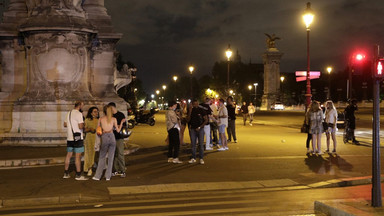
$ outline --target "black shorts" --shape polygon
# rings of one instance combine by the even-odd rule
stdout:
[[[68,141],[67,139],[67,147],[75,148],[79,148],[84,147],[84,142],[83,140],[75,141]]]

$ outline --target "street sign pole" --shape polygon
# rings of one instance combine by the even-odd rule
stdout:
[[[381,189],[380,170],[380,124],[380,78],[373,76],[374,81],[373,88],[373,93],[374,97],[373,104],[373,125],[372,138],[373,142],[372,157],[372,188],[371,197],[372,203],[370,204],[374,207],[381,207],[382,205]],[[376,73],[375,62],[377,61],[379,54],[379,46],[375,44],[374,53],[374,58],[372,70],[373,74]]]

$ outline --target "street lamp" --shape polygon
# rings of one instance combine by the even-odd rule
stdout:
[[[232,90],[229,91],[230,95],[231,95],[235,92]]]
[[[248,85],[248,89],[251,90],[252,90],[252,85]]]
[[[177,76],[173,76],[173,80],[176,82],[178,78]]]
[[[285,77],[283,76],[280,77],[281,83],[280,90],[281,98],[281,102],[283,102],[283,95],[284,97],[283,88],[283,83],[285,79]]]
[[[304,14],[303,15],[303,19],[305,23],[306,27],[307,37],[307,71],[306,78],[307,82],[306,87],[306,95],[305,93],[306,99],[306,108],[308,107],[311,102],[311,96],[312,96],[311,92],[310,73],[310,46],[309,42],[310,26],[313,21],[314,17],[313,11],[312,11],[310,2],[308,2],[307,5],[307,7]]]
[[[333,68],[329,66],[330,67],[326,67],[328,68],[326,69],[328,73],[328,86],[327,99],[330,99],[331,83],[331,81],[330,76]]]
[[[159,95],[160,93],[160,91],[158,90],[156,90],[156,94]]]
[[[192,80],[192,75],[195,68],[193,67],[195,66],[190,65],[192,66],[188,66],[190,67],[188,68],[190,72],[191,76],[190,77],[190,89],[191,99],[193,99],[193,95]]]
[[[232,50],[230,48],[230,44],[228,44],[228,47],[225,53],[228,61],[226,62],[228,62],[227,71],[227,91],[229,88],[229,82],[230,66],[230,59],[232,55]]]
[[[254,96],[255,103],[255,107],[256,105],[256,101],[257,97],[256,99],[256,94],[258,83],[254,83],[253,85],[255,86],[255,98]]]
[[[162,87],[164,91],[165,91],[167,87],[165,86],[167,85],[163,85]]]

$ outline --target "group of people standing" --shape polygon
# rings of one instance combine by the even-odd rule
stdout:
[[[198,100],[193,100],[189,107],[186,102],[177,103],[174,101],[169,101],[168,106],[169,107],[166,113],[166,122],[168,134],[167,140],[169,144],[168,155],[168,163],[182,163],[179,157],[180,144],[184,144],[184,133],[186,128],[188,128],[191,141],[191,146],[192,154],[189,163],[196,163],[197,161],[196,149],[198,144],[199,150],[199,163],[204,165],[204,143],[205,145],[205,150],[213,150],[214,146],[216,146],[218,151],[224,151],[229,150],[228,143],[232,141],[232,137],[234,141],[237,144],[236,130],[235,126],[236,114],[235,115],[236,106],[234,105],[232,97],[228,97],[226,106],[224,99],[214,100],[216,99],[206,98],[204,102],[199,104]],[[227,129],[228,138],[227,140],[225,130]],[[216,135],[218,131],[219,136]]]
[[[254,114],[256,110],[256,109],[252,102],[251,101],[247,107],[247,102],[243,102],[243,103],[240,109],[241,112],[243,117],[243,123],[245,127],[248,116],[249,118],[249,122],[250,126],[252,126],[253,118]]]
[[[76,180],[88,180],[88,178],[82,175],[83,170],[88,176],[92,176],[93,172],[92,169],[97,162],[97,168],[92,180],[100,180],[105,169],[105,176],[106,180],[110,180],[112,176],[116,176],[125,177],[124,139],[119,133],[122,127],[126,127],[125,115],[116,109],[116,104],[112,102],[102,108],[105,116],[99,117],[99,109],[96,107],[89,108],[86,118],[83,117],[82,110],[84,106],[84,103],[79,101],[75,103],[75,108],[68,113],[64,122],[64,125],[67,129],[67,154],[65,160],[64,180],[70,178],[69,169],[70,160],[74,152],[75,154]],[[84,166],[81,170],[81,156],[84,151]]]

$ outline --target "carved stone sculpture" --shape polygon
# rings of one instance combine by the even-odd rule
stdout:
[[[266,33],[264,33],[267,37],[266,41],[266,45],[268,49],[276,49],[275,42],[276,40],[280,40],[281,38],[276,36],[275,34],[272,34],[272,36]]]

